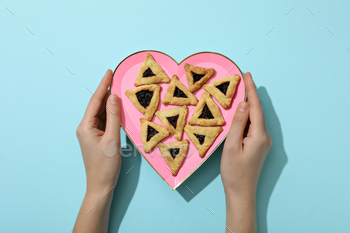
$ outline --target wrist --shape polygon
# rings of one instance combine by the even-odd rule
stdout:
[[[255,193],[251,192],[246,192],[248,193],[238,195],[232,194],[226,194],[226,206],[227,216],[231,216],[235,213],[249,213],[254,209],[256,208],[256,197]]]
[[[235,232],[246,232],[257,233],[256,225],[257,227],[256,218],[256,196],[254,192],[247,192],[244,196],[243,194],[237,195],[232,194],[230,195],[226,195],[226,228],[230,230],[225,232],[233,232],[229,229],[235,229],[234,233]]]
[[[230,204],[231,202],[232,204],[239,203],[246,203],[255,202],[256,200],[256,189],[252,188],[248,188],[250,189],[241,190],[237,191],[237,190],[225,190],[226,203]]]
[[[87,184],[86,195],[87,196],[94,198],[108,198],[112,197],[114,193],[115,185],[109,184],[111,185],[100,185],[98,186],[90,184]]]
[[[102,208],[100,209],[110,208],[111,203],[112,203],[113,196],[113,192],[112,189],[109,193],[97,192],[91,192],[87,191],[84,198],[84,202],[89,203],[96,208]]]
[[[114,175],[109,175],[111,174],[105,175],[87,174],[87,186],[86,191],[87,193],[91,193],[97,195],[104,195],[107,193],[112,195],[117,182],[119,176],[119,172],[116,176]]]

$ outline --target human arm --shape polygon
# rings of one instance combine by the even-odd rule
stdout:
[[[91,98],[86,110],[83,118],[77,129],[76,134],[79,141],[85,167],[87,184],[86,193],[73,229],[73,233],[101,233],[106,233],[108,229],[109,215],[114,189],[118,179],[121,165],[120,142],[120,117],[118,96],[114,95],[108,96],[108,88],[112,80],[112,71],[108,69],[97,89]]]
[[[221,166],[221,175],[224,187],[226,199],[226,233],[234,233],[238,232],[251,233],[257,232],[256,207],[256,191],[259,178],[262,167],[269,150],[272,144],[271,138],[267,128],[260,100],[253,80],[250,73],[246,73],[244,77],[245,86],[248,97],[248,102],[241,102],[237,109],[232,123],[231,128],[225,143],[222,155]],[[244,135],[247,126],[248,118],[250,119],[249,129],[247,135]]]

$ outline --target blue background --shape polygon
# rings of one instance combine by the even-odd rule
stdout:
[[[350,179],[349,134],[350,36],[349,19],[350,1],[211,1],[169,1],[151,0],[146,2],[132,1],[7,1],[0,1],[0,96],[1,116],[0,125],[0,232],[68,232],[74,224],[86,188],[84,167],[75,133],[91,94],[86,87],[94,91],[107,68],[114,69],[123,58],[139,50],[153,49],[167,53],[178,61],[196,52],[207,51],[222,53],[236,62],[243,72],[251,71],[257,85],[274,143],[263,168],[257,194],[259,232],[350,232]],[[219,166],[222,146],[205,164],[176,191],[172,191],[140,155],[124,158],[119,182],[115,192],[111,211],[110,232],[216,232],[225,232],[225,204],[223,188],[219,172]],[[122,133],[122,144],[130,143]],[[133,170],[125,174],[133,166]]]

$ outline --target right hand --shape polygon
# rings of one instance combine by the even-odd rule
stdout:
[[[255,196],[257,185],[262,167],[269,150],[272,144],[272,141],[266,125],[265,118],[262,110],[262,106],[253,80],[251,75],[249,72],[244,75],[244,81],[248,97],[248,103],[243,101],[238,106],[232,122],[231,128],[225,143],[222,155],[221,166],[221,175],[226,195],[229,196],[243,197],[248,195],[250,197]],[[245,138],[244,134],[248,120],[250,118],[249,132]]]

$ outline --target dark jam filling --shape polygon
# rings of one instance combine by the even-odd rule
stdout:
[[[206,103],[205,106],[203,108],[201,115],[200,114],[199,118],[210,119],[214,119],[213,115],[212,114],[207,105]]]
[[[187,97],[183,91],[182,91],[177,87],[175,87],[175,89],[173,97],[187,98]]]
[[[202,79],[205,75],[206,74],[198,74],[191,71],[191,72],[193,76],[194,83],[195,83]]]
[[[179,153],[180,149],[178,148],[171,148],[173,149],[168,149],[169,152],[174,159],[175,159],[175,158]]]
[[[151,91],[145,90],[143,90],[136,93],[136,95],[138,100],[141,105],[145,108],[149,105],[153,96],[153,92]]]
[[[177,123],[177,121],[179,117],[179,115],[171,117],[167,117],[167,118],[169,122],[174,128],[175,129],[176,129]]]
[[[200,144],[202,145],[203,144],[205,139],[205,135],[202,135],[194,134],[197,138],[198,139]]]
[[[147,133],[147,142],[155,135],[159,133],[159,132],[152,127],[150,126],[148,126]]]
[[[143,74],[143,78],[155,76],[155,75],[149,67]]]
[[[226,82],[222,84],[221,84],[215,87],[218,88],[225,96],[230,82]]]

